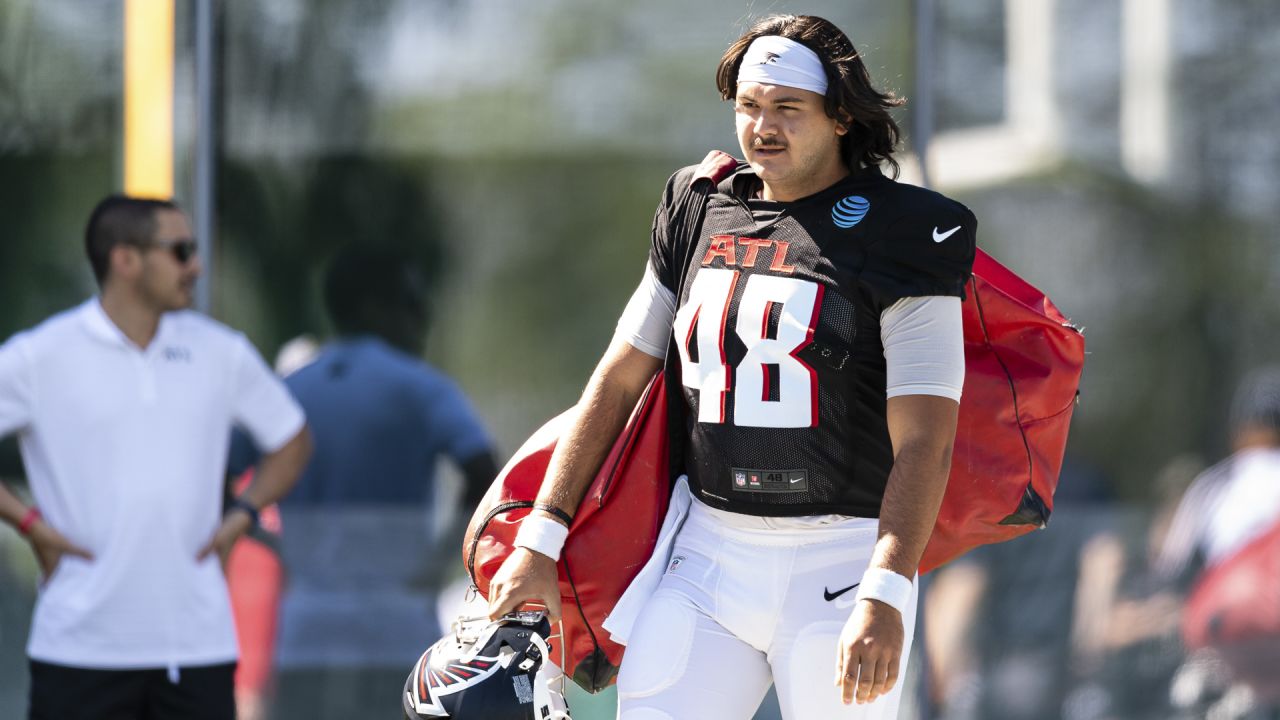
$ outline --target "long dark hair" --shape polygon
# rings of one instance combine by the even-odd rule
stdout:
[[[763,36],[781,36],[802,44],[814,51],[820,59],[828,77],[825,107],[827,115],[849,125],[849,131],[841,139],[841,155],[849,167],[888,165],[894,178],[901,169],[892,155],[900,140],[900,129],[888,111],[904,104],[906,100],[896,97],[891,91],[883,92],[873,87],[869,74],[858,53],[847,36],[832,23],[820,17],[803,15],[774,15],[759,20],[724,52],[717,70],[717,86],[724,100],[736,98],[738,72],[745,52],[754,40]]]

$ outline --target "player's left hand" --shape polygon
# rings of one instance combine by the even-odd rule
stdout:
[[[872,702],[891,691],[897,682],[905,638],[902,615],[897,609],[877,600],[864,599],[857,603],[850,618],[843,629],[837,649],[836,673],[835,684],[841,688],[842,700],[846,705],[855,700],[859,704]]]
[[[239,537],[249,530],[252,525],[252,519],[244,512],[232,511],[225,516],[221,525],[207,544],[198,553],[197,560],[202,561],[211,554],[216,552],[224,569],[232,548]]]

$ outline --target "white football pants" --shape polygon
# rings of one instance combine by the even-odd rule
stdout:
[[[618,684],[619,720],[750,720],[773,681],[785,720],[890,720],[896,718],[915,624],[916,594],[903,613],[905,640],[898,681],[890,693],[867,705],[844,705],[834,680],[839,636],[852,610],[857,584],[868,566],[877,534],[878,520],[832,516],[800,518],[761,518],[715,510],[695,499],[676,540],[666,573],[638,617],[623,659]]]

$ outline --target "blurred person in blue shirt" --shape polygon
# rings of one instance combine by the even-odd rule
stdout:
[[[337,253],[325,278],[324,296],[326,308],[339,336],[321,350],[315,359],[288,376],[285,383],[322,424],[317,433],[323,440],[288,506],[399,503],[429,503],[433,496],[437,459],[443,455],[458,464],[466,478],[470,499],[478,501],[496,473],[492,442],[460,387],[446,375],[421,360],[428,328],[426,281],[406,254],[353,246]]]
[[[428,327],[427,281],[407,253],[353,245],[339,252],[331,262],[324,281],[324,301],[338,336],[284,380],[311,418],[316,450],[293,495],[281,507],[284,531],[282,549],[290,583],[283,600],[277,662],[281,671],[276,717],[288,717],[289,707],[305,706],[316,712],[315,693],[326,696],[324,717],[348,717],[398,694],[406,667],[440,634],[434,596],[454,563],[469,513],[486,491],[497,472],[492,440],[457,382],[421,360]],[[464,479],[462,509],[438,509],[437,464],[442,457],[454,462]],[[232,469],[250,466],[254,458],[244,442],[234,443]],[[292,697],[312,699],[295,703]]]

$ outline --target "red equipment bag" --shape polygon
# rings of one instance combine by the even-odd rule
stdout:
[[[1236,679],[1247,683],[1269,701],[1280,701],[1280,640],[1280,522],[1232,555],[1209,569],[1198,579],[1186,604],[1183,615],[1182,633],[1188,651],[1212,647],[1231,668]]]
[[[628,424],[612,448],[575,514],[558,566],[563,613],[559,637],[550,642],[554,660],[563,660],[563,671],[588,692],[598,692],[614,682],[624,648],[611,640],[601,625],[621,595],[651,555],[669,503],[672,488],[668,468],[666,394],[661,373],[651,381]],[[481,502],[469,526],[464,545],[464,563],[475,587],[488,599],[490,581],[510,553],[520,521],[530,512],[560,434],[571,420],[571,410],[544,424],[513,456]]]
[[[1071,324],[1044,294],[978,249],[962,307],[966,370],[951,471],[938,518],[919,567],[924,574],[980,545],[1005,541],[1045,526],[1049,519],[1084,361],[1084,339],[1078,328]]]

